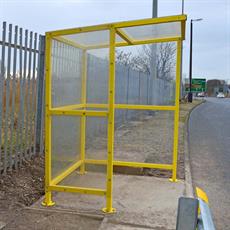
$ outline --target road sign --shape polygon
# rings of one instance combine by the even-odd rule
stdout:
[[[206,90],[206,79],[200,78],[193,78],[192,81],[192,92],[205,92]],[[186,79],[185,87],[185,91],[187,92],[191,91],[189,89],[189,86],[188,79]]]

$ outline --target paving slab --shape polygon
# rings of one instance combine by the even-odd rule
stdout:
[[[4,229],[8,230],[12,229],[23,230],[33,229],[34,230],[61,230],[65,229],[72,230],[97,230],[100,226],[103,218],[94,216],[83,216],[73,212],[69,212],[65,210],[59,211],[50,210],[28,209],[23,209],[18,216],[4,227]]]
[[[123,175],[115,175],[114,177],[113,204],[117,211],[115,214],[105,214],[99,229],[163,229],[168,230],[175,229],[176,224],[177,208],[178,198],[184,194],[184,181],[180,181],[176,183],[173,183],[168,180],[169,179],[143,176]],[[34,204],[33,208],[48,210],[71,211],[81,214],[96,215],[103,215],[101,210],[105,205],[105,198],[103,197],[73,193],[54,193],[53,199],[57,204],[53,207],[41,207],[41,200]],[[82,182],[82,187],[86,183],[88,186],[97,184],[97,188],[104,185],[104,175],[100,173],[92,173],[92,172],[87,175],[88,180],[86,182],[81,178],[73,173],[66,181],[73,186],[79,186],[79,182]]]

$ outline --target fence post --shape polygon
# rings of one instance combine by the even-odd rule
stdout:
[[[2,157],[2,139],[3,121],[3,94],[5,74],[5,49],[6,31],[6,22],[3,22],[2,35],[2,45],[0,65],[0,170],[1,170],[3,166]]]
[[[129,85],[130,81],[129,83],[130,78],[129,74],[130,76],[130,67],[128,67],[128,73],[127,80],[127,84],[126,99],[126,104],[130,103],[129,102]],[[125,113],[125,117],[127,123],[128,120],[128,111],[126,108]]]
[[[44,102],[44,93],[43,95],[44,87],[44,80],[45,60],[45,36],[40,36],[39,51],[38,61],[37,80],[37,102],[36,121],[36,131],[35,136],[36,134],[35,147],[35,154],[37,149],[38,150],[40,154],[42,150],[40,147],[41,145],[41,137],[43,126],[43,120]]]

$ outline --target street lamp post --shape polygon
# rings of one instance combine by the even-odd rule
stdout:
[[[188,98],[188,102],[192,102],[193,98],[192,89],[192,51],[193,51],[192,49],[193,45],[192,47],[193,43],[193,22],[200,21],[203,19],[201,18],[197,19],[191,19],[190,24],[190,56],[189,71],[189,89]]]

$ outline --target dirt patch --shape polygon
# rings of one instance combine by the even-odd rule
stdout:
[[[35,157],[29,162],[24,162],[23,166],[17,171],[13,170],[5,175],[0,175],[0,214],[1,218],[0,221],[6,223],[13,219],[25,206],[29,206],[40,198],[44,193],[44,157]]]

